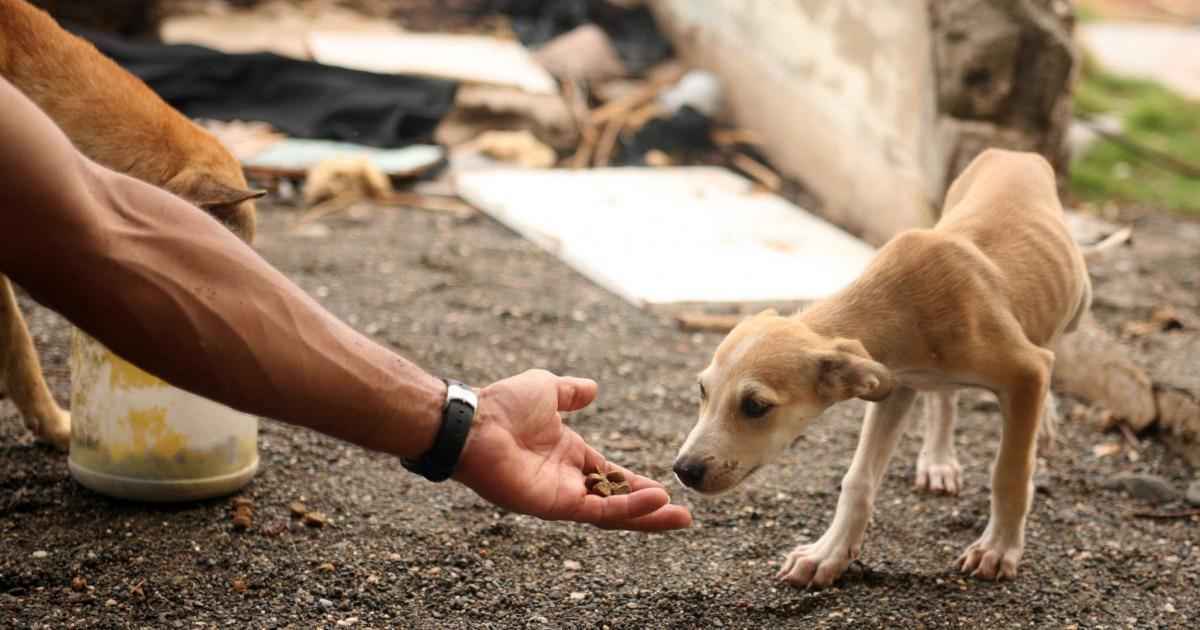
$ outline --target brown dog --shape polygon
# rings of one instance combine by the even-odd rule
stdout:
[[[1023,551],[1025,519],[1031,505],[1037,434],[1045,412],[1057,338],[1075,328],[1090,305],[1091,289],[1083,255],[1067,232],[1051,166],[1037,154],[990,150],[976,158],[950,188],[942,217],[934,229],[901,233],[882,248],[864,274],[845,290],[789,318],[768,311],[741,323],[725,339],[700,377],[700,419],[681,449],[673,467],[681,482],[702,492],[720,492],[733,487],[796,441],[808,424],[835,403],[857,397],[871,401],[856,454],[845,477],[833,521],[821,539],[790,552],[777,577],[797,585],[829,585],[859,553],[877,491],[906,416],[920,389],[932,392],[931,417],[917,483],[932,485],[930,474],[958,479],[952,440],[953,392],[963,387],[982,387],[997,394],[1004,419],[1002,438],[993,470],[991,516],[984,533],[960,556],[960,568],[986,578],[1013,577]]]
[[[58,125],[81,152],[99,164],[163,188],[205,209],[249,243],[254,235],[256,211],[252,200],[265,193],[249,191],[239,163],[217,139],[164,102],[143,83],[97,51],[91,44],[63,30],[49,15],[21,0],[0,0],[0,74],[38,105]],[[34,435],[62,449],[68,448],[70,431],[69,415],[57,405],[43,378],[38,359],[8,279],[0,275],[0,393],[11,397]]]

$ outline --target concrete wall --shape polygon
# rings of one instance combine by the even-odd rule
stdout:
[[[1060,0],[647,0],[661,27],[687,61],[721,76],[732,120],[764,138],[763,151],[786,176],[799,180],[821,199],[822,207],[812,209],[877,246],[903,229],[934,223],[947,184],[976,153],[989,145],[1040,151],[1058,166],[1069,112],[1069,86],[1074,59],[1069,46],[1069,15],[1063,15]]]

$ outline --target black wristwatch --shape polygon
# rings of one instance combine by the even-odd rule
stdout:
[[[446,401],[443,408],[441,425],[430,450],[416,460],[401,459],[402,465],[410,471],[420,475],[433,482],[441,482],[451,477],[455,470],[472,425],[472,421],[478,404],[477,395],[468,386],[455,381],[443,379],[447,385]]]

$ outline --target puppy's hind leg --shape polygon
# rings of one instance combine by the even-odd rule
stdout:
[[[833,520],[824,534],[814,543],[800,545],[790,552],[776,577],[795,586],[828,586],[842,574],[851,561],[858,557],[867,525],[873,510],[874,501],[891,455],[903,429],[905,418],[915,399],[916,391],[900,386],[885,399],[868,407],[857,449],[849,469],[843,478],[841,491]]]
[[[917,489],[940,494],[957,495],[961,487],[961,467],[956,457],[954,434],[957,412],[958,390],[931,392],[924,394],[926,415],[923,444],[917,462],[915,485]]]
[[[20,312],[9,280],[0,274],[0,373],[5,389],[24,419],[26,425],[36,437],[51,444],[61,450],[68,450],[70,438],[70,416],[55,401],[44,379],[40,363],[24,320]]]
[[[1054,357],[1053,352],[1032,346],[1015,354],[1012,369],[998,392],[1004,419],[1000,448],[992,472],[991,516],[981,537],[967,548],[958,560],[961,570],[986,579],[1014,578],[1024,547],[1025,522],[1033,500],[1033,481],[1039,428],[1045,409]]]

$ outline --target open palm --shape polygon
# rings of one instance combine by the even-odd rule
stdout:
[[[551,520],[569,520],[594,524],[600,527],[652,531],[689,527],[692,517],[685,507],[670,504],[668,494],[660,483],[609,464],[574,431],[563,425],[559,411],[575,411],[592,403],[598,386],[591,380],[557,376],[542,370],[532,370],[493,384],[480,392],[477,416],[454,478],[471,488],[481,497],[503,508]],[[607,497],[588,495],[584,483],[585,473],[600,468],[625,472],[633,493]]]

